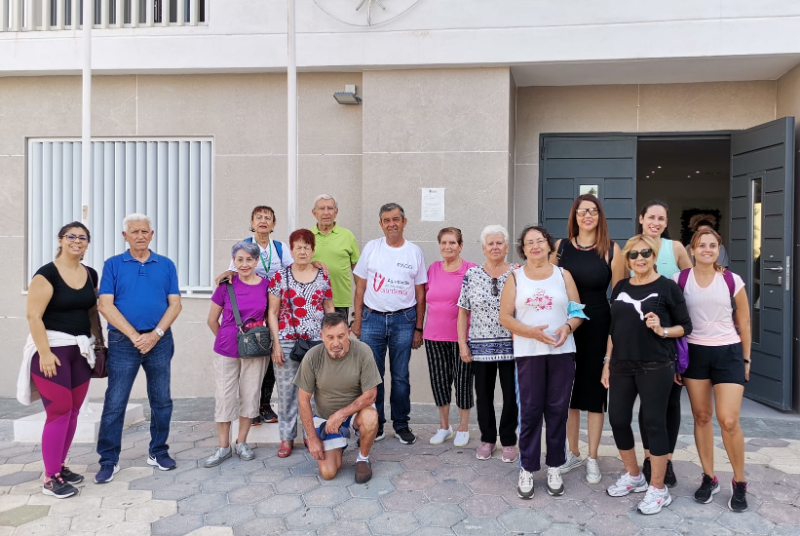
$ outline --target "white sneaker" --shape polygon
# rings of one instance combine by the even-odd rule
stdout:
[[[557,467],[548,467],[547,476],[547,490],[549,495],[554,496],[559,496],[563,495],[565,490],[561,476],[560,469]]]
[[[437,445],[441,444],[450,439],[455,435],[452,429],[452,427],[448,427],[448,429],[439,429],[436,433],[430,440],[430,444]]]
[[[597,459],[587,458],[586,477],[587,482],[591,484],[596,484],[600,482],[602,478],[602,476]]]
[[[517,492],[519,497],[523,499],[532,499],[534,495],[534,491],[533,474],[520,467],[518,483],[518,488]]]
[[[569,472],[573,469],[582,465],[585,460],[579,455],[575,456],[571,451],[567,450],[566,462],[558,468],[560,474],[565,474]]]
[[[633,492],[638,493],[645,492],[649,486],[643,474],[639,473],[638,477],[632,477],[629,473],[625,473],[613,484],[608,487],[607,490],[608,495],[615,497],[620,497],[625,496]]]
[[[671,504],[672,498],[666,485],[663,489],[659,489],[652,486],[649,486],[646,494],[643,500],[639,502],[637,509],[641,513],[647,515],[651,515],[659,513],[663,508]]]
[[[470,439],[469,431],[461,432],[463,431],[456,431],[455,435],[454,446],[459,447],[463,447],[467,445]]]

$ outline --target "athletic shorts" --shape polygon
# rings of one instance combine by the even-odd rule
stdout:
[[[744,359],[741,342],[732,345],[718,346],[705,346],[693,344],[689,344],[689,364],[687,369],[681,376],[685,378],[700,380],[711,380],[713,386],[724,383],[745,385],[745,374]]]
[[[348,439],[350,436],[350,429],[353,416],[353,415],[344,420],[339,431],[346,430],[346,435],[342,435],[341,433],[328,433],[323,441],[322,439],[324,451],[329,451],[335,449],[346,449],[348,445]],[[320,418],[314,413],[313,419],[316,432],[318,437],[320,437],[320,427],[326,424],[328,420]],[[305,429],[304,431],[304,437],[306,436]]]

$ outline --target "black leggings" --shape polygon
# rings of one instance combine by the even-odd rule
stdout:
[[[673,380],[672,388],[670,392],[667,409],[666,420],[666,424],[669,441],[669,453],[673,454],[677,443],[681,420],[681,408],[680,404],[681,400],[682,385],[677,385]],[[643,448],[649,450],[649,440],[646,428],[644,425],[644,419],[642,410],[640,405],[638,419]]]
[[[664,366],[660,363],[612,362],[610,381],[609,420],[617,447],[621,451],[634,449],[635,443],[631,424],[633,409],[637,394],[640,398],[644,423],[643,430],[647,430],[650,442],[650,448],[652,456],[660,456],[669,454],[669,435],[667,431],[667,408],[674,377],[674,369],[672,365]]]
[[[271,407],[271,400],[276,380],[273,365],[271,358],[267,358],[268,362],[267,370],[263,379],[261,388],[260,407],[263,409]],[[275,344],[277,344],[276,340]]]

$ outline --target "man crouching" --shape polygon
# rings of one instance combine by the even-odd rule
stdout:
[[[304,430],[304,438],[310,453],[317,461],[322,478],[326,480],[334,479],[342,465],[342,454],[347,446],[351,425],[359,438],[360,450],[356,461],[355,482],[361,484],[371,480],[372,472],[369,455],[378,431],[378,414],[374,406],[378,386],[382,381],[370,347],[366,344],[351,336],[345,317],[338,313],[324,314],[321,325],[322,345],[315,346],[306,353],[294,381],[298,388],[298,407]],[[312,412],[311,397],[315,399],[316,413]]]

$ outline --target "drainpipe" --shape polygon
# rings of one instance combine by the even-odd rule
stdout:
[[[88,227],[91,223],[91,216],[88,211],[91,198],[90,185],[92,163],[91,158],[91,93],[92,85],[91,74],[92,44],[91,37],[94,18],[94,0],[83,0],[83,24],[82,31],[83,53],[82,82],[82,151],[81,184],[82,211],[81,216],[82,222]]]
[[[296,59],[295,12],[295,0],[287,0],[287,92],[288,114],[288,149],[287,153],[288,167],[288,232],[291,232],[297,228],[297,199],[298,191],[297,168],[297,82]]]

